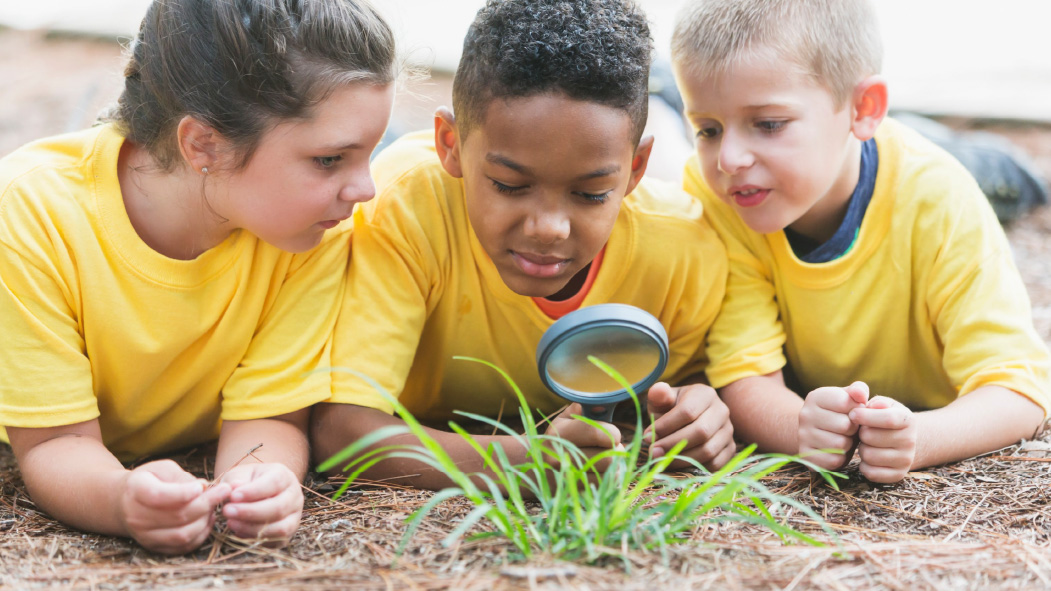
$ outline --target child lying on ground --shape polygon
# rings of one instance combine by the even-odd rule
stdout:
[[[646,118],[648,72],[652,44],[644,16],[625,0],[492,0],[480,11],[467,36],[453,91],[455,113],[439,109],[433,134],[415,134],[398,141],[377,158],[374,168],[380,193],[374,202],[355,211],[348,289],[335,334],[333,363],[371,376],[419,418],[434,424],[454,418],[455,409],[494,417],[515,415],[518,404],[509,386],[489,367],[452,358],[461,355],[486,359],[505,369],[522,388],[531,406],[549,414],[565,404],[542,386],[535,364],[535,350],[544,330],[570,310],[603,302],[630,303],[656,315],[668,332],[671,352],[665,380],[649,390],[649,410],[656,415],[652,453],[660,455],[684,438],[688,442],[683,454],[713,468],[723,465],[735,452],[728,411],[713,389],[699,382],[705,366],[704,338],[722,300],[726,269],[725,252],[694,200],[674,187],[640,184],[654,140],[641,137]],[[367,433],[402,421],[390,415],[392,408],[366,381],[349,374],[335,374],[333,399],[316,407],[313,434],[315,457],[320,462]],[[608,448],[619,443],[619,432],[610,424],[613,439],[571,416],[582,411],[573,404],[550,424],[552,431],[584,448]],[[419,464],[390,459],[373,467],[367,475],[434,489],[450,481]],[[468,473],[483,469],[477,454],[452,432],[431,431]],[[525,454],[511,437],[478,437],[480,443],[500,442],[513,460]]]
[[[701,197],[711,222],[727,245],[731,269],[725,300],[709,338],[709,377],[730,409],[736,434],[765,450],[792,453],[828,449],[860,452],[862,474],[874,482],[897,482],[911,470],[987,452],[1034,435],[1048,408],[1049,353],[1032,326],[1030,305],[1003,232],[982,192],[959,163],[911,130],[885,118],[888,102],[887,84],[878,74],[882,52],[872,7],[865,0],[695,0],[683,9],[673,37],[673,59],[687,117],[696,131],[697,157],[687,165],[685,187]],[[853,455],[820,453],[810,459],[825,468],[837,468]]]

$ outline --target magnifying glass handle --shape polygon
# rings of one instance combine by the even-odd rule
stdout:
[[[585,417],[593,420],[611,423],[616,405],[616,403],[610,403],[612,404],[600,405],[592,405],[582,404],[583,409],[583,413]]]

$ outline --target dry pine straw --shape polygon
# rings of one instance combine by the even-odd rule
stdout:
[[[658,554],[629,553],[630,572],[618,560],[595,566],[572,565],[541,558],[524,564],[510,562],[508,545],[495,541],[463,543],[444,549],[439,542],[470,509],[465,501],[447,503],[425,522],[398,563],[391,565],[408,514],[425,502],[429,494],[389,484],[355,489],[337,503],[327,497],[339,481],[315,478],[309,483],[303,525],[288,549],[274,551],[220,533],[193,555],[173,558],[150,554],[128,541],[72,531],[37,511],[25,492],[8,446],[0,449],[0,589],[128,589],[149,587],[287,589],[500,589],[523,588],[636,589],[650,588],[773,589],[1006,589],[1051,588],[1051,434],[975,459],[917,472],[896,486],[871,486],[852,467],[839,493],[801,469],[782,470],[765,482],[777,492],[794,496],[815,508],[839,534],[840,547],[817,548],[785,544],[761,528],[733,523],[700,526],[689,543],[670,549],[666,562]],[[188,469],[207,478],[212,449],[200,448],[176,459]],[[830,542],[830,538],[801,514],[789,514],[788,523]]]
[[[72,531],[37,511],[26,494],[9,448],[0,444],[0,589],[139,589],[143,588],[340,589],[452,589],[456,591],[546,588],[597,589],[1016,589],[1051,588],[1051,429],[1037,439],[971,460],[924,470],[893,486],[873,486],[849,468],[850,479],[838,493],[800,469],[788,469],[774,475],[765,483],[779,493],[792,495],[813,507],[838,532],[839,544],[823,548],[785,544],[759,527],[729,523],[700,525],[689,542],[669,550],[666,561],[658,554],[629,553],[630,571],[617,561],[595,566],[565,564],[543,557],[524,564],[510,562],[508,545],[495,541],[464,543],[445,549],[438,543],[470,509],[464,501],[446,503],[425,522],[396,566],[391,564],[409,514],[424,503],[430,494],[389,484],[353,490],[337,504],[327,498],[340,482],[316,478],[308,483],[303,524],[288,549],[274,551],[220,533],[192,555],[172,558],[149,553],[129,541]],[[1037,211],[1009,228],[1010,241],[1033,303],[1037,331],[1051,342],[1051,207]],[[187,470],[209,478],[213,449],[201,448],[176,458]],[[789,514],[788,523],[832,543],[831,539],[800,514]]]

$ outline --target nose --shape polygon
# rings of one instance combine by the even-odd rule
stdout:
[[[526,235],[541,244],[553,244],[566,239],[570,234],[571,225],[569,217],[562,207],[541,205],[532,209],[527,217],[524,230]]]
[[[719,170],[725,174],[732,175],[753,165],[755,159],[747,140],[739,134],[733,133],[729,130],[725,130],[720,142],[718,161]]]
[[[338,196],[340,200],[351,203],[359,203],[371,200],[376,195],[376,187],[367,166],[362,170],[354,171],[341,187]]]

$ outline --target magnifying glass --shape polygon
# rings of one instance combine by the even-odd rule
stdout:
[[[586,417],[610,423],[617,403],[630,398],[629,391],[587,359],[589,355],[597,358],[621,374],[640,397],[659,379],[667,364],[669,352],[666,331],[656,318],[642,309],[628,305],[610,303],[581,308],[562,317],[546,330],[537,348],[537,364],[541,380],[551,391],[572,402],[581,403]]]

